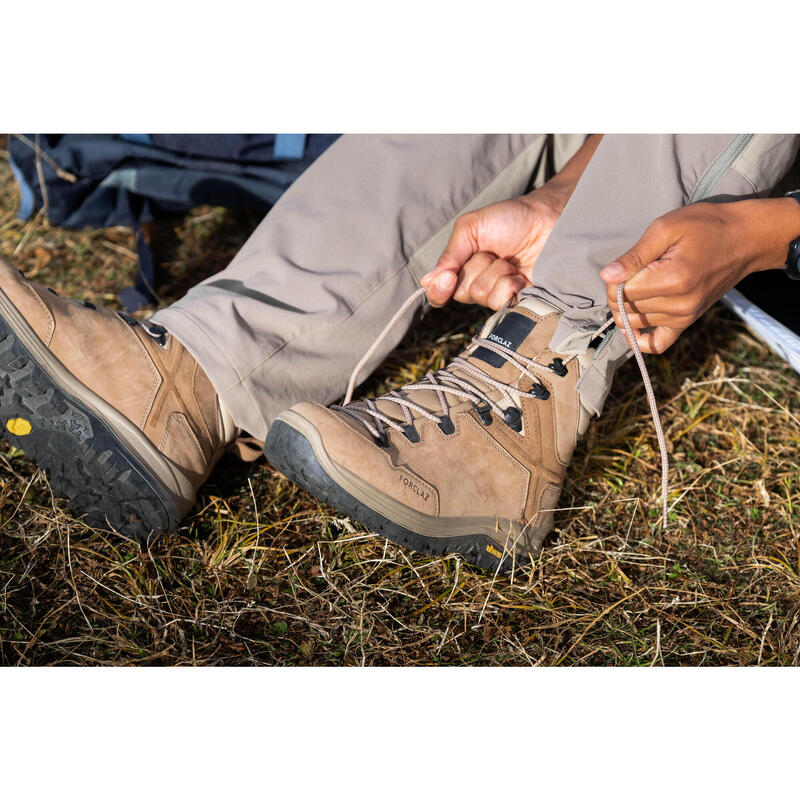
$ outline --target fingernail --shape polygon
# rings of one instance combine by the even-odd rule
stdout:
[[[600,275],[603,280],[612,281],[622,278],[624,274],[624,269],[618,262],[613,262],[601,271]]]
[[[444,290],[449,290],[455,285],[456,277],[454,273],[447,271],[438,276],[434,283],[438,288]]]

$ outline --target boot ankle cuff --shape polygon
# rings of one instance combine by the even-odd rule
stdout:
[[[578,354],[581,367],[581,376],[576,385],[576,390],[584,407],[596,416],[600,415],[611,387],[616,369],[630,357],[632,353],[622,332],[616,327],[611,328],[593,355],[589,345],[601,325],[587,323],[577,324],[563,316],[551,340],[550,346],[553,351],[566,354]]]

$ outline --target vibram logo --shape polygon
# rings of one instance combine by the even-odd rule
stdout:
[[[16,436],[24,436],[29,434],[33,428],[28,420],[21,418],[15,418],[7,421],[6,426],[11,433]]]
[[[491,545],[487,545],[486,548],[487,552],[497,558],[501,558],[503,554],[499,550]]]

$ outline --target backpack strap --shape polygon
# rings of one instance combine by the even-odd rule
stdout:
[[[127,287],[120,292],[119,296],[127,312],[134,312],[156,300],[153,288],[155,284],[155,264],[149,247],[140,226],[135,223],[134,228],[136,245],[138,257],[138,266],[137,279],[135,285]]]

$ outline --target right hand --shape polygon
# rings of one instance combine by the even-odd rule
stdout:
[[[462,215],[456,220],[450,240],[434,269],[421,278],[421,285],[428,288],[427,297],[432,306],[441,307],[452,299],[466,304],[479,304],[498,311],[522,289],[531,285],[535,262],[571,194],[546,184],[528,195],[499,202]]]

